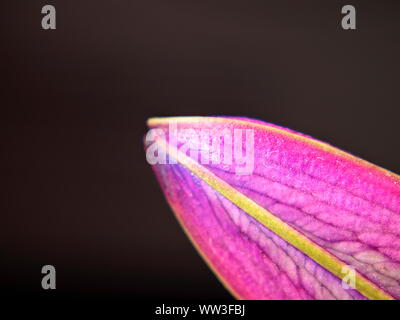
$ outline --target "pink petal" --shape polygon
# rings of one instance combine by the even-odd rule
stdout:
[[[175,118],[178,131],[183,129],[208,130],[212,133],[219,133],[225,130],[232,132],[236,129],[254,130],[254,170],[249,174],[237,175],[238,164],[201,164],[207,169],[230,186],[268,211],[306,238],[345,265],[353,267],[359,276],[369,282],[389,298],[400,299],[400,189],[398,176],[326,144],[290,130],[256,120],[239,118],[203,117]],[[237,297],[245,299],[365,299],[361,289],[343,288],[342,279],[281,237],[234,204],[180,163],[168,164],[152,165],[168,201],[191,240],[204,258],[231,292]],[[172,138],[167,119],[156,119],[149,122],[151,128],[162,129],[169,144]],[[178,135],[176,144],[178,148],[187,143],[187,138]],[[152,144],[148,141],[147,148]]]

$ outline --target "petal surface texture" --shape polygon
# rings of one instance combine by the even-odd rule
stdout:
[[[152,162],[152,166],[167,200],[183,228],[200,254],[231,293],[239,299],[400,299],[400,179],[397,175],[306,135],[258,120],[229,117],[175,117],[175,118],[151,118],[147,123],[153,133],[145,138],[146,152],[150,153],[157,149],[158,160]],[[218,154],[215,146],[221,146]],[[224,157],[227,150],[230,157]],[[212,137],[221,137],[214,141]]]

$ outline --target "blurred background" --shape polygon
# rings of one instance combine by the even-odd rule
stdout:
[[[345,31],[341,28],[341,8],[349,1],[235,1],[142,0],[22,1],[4,1],[0,4],[1,42],[1,161],[0,286],[2,294],[28,297],[59,296],[74,298],[129,299],[231,299],[230,295],[217,280],[192,247],[172,214],[145,158],[142,141],[146,128],[146,119],[153,116],[186,115],[238,115],[254,117],[312,135],[397,173],[400,157],[398,126],[400,113],[400,3],[396,1],[350,1],[357,9],[357,30]],[[54,265],[57,273],[57,290],[44,291],[41,287],[41,267],[46,264]],[[41,29],[41,8],[47,3],[56,7],[57,30]]]

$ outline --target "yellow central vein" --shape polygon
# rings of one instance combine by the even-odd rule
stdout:
[[[326,269],[338,277],[343,278],[343,268],[346,264],[312,241],[261,206],[233,187],[206,168],[171,145],[166,141],[158,140],[158,146],[170,155],[174,157],[177,161],[238,207],[247,213],[270,230],[312,259]],[[369,299],[376,300],[393,300],[394,298],[356,271],[355,278],[356,290]]]

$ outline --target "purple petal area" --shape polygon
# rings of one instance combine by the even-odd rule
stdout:
[[[347,290],[342,287],[341,280],[320,266],[291,245],[287,243],[223,197],[201,180],[193,175],[186,169],[179,165],[162,165],[154,167],[168,199],[185,229],[188,230],[192,239],[217,273],[237,296],[244,299],[366,299],[353,289]],[[164,183],[168,180],[168,186]]]

